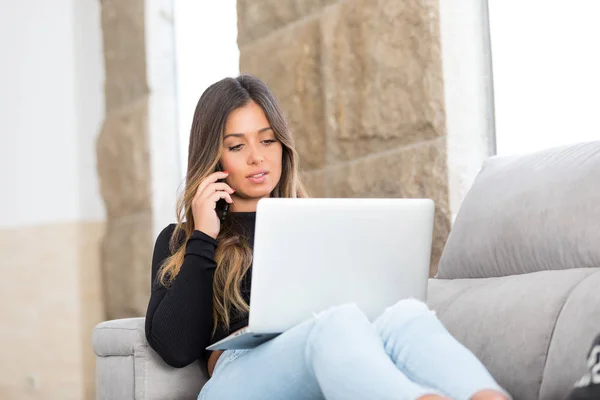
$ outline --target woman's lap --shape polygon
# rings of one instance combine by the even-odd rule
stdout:
[[[200,393],[198,399],[286,399],[293,400],[326,398],[344,399],[359,392],[365,396],[374,395],[381,399],[394,398],[413,399],[425,394],[440,393],[452,394],[458,398],[468,398],[477,389],[497,387],[494,380],[476,357],[451,337],[424,303],[413,300],[404,300],[386,310],[372,325],[355,305],[338,306],[323,312],[254,349],[228,351],[222,354],[211,378]],[[440,364],[446,356],[451,358]]]
[[[210,379],[199,395],[199,399],[287,399],[291,400],[310,399],[347,399],[352,397],[386,399],[415,399],[422,395],[436,393],[431,389],[425,388],[411,381],[398,370],[385,352],[384,345],[374,326],[355,304],[345,304],[324,311],[256,348],[248,351],[231,351],[223,353]]]
[[[305,343],[316,320],[311,319],[287,331],[273,339],[251,350],[232,350],[224,352],[220,357],[212,376],[200,393],[198,399],[270,399],[318,399],[323,398],[316,380],[306,365],[305,350]]]

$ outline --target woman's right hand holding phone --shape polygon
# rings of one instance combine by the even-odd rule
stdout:
[[[218,171],[208,176],[200,183],[192,203],[192,212],[194,220],[195,230],[198,230],[216,239],[220,230],[220,220],[216,210],[216,205],[219,200],[224,199],[227,203],[232,204],[233,202],[231,195],[236,191],[223,181],[229,174],[225,171]]]

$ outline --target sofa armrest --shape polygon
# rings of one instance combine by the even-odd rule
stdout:
[[[95,327],[92,337],[93,346],[96,356],[96,400],[121,399],[143,400],[160,399],[196,399],[201,388],[207,379],[206,368],[196,362],[184,368],[175,368],[168,366],[147,343],[144,328],[145,318],[129,318],[102,322]]]
[[[95,327],[92,337],[93,347],[96,355],[100,357],[119,356],[133,356],[136,351],[144,351],[148,345],[145,338],[144,329],[145,318],[127,318],[102,322]]]

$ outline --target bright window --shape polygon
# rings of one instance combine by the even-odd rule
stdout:
[[[549,147],[591,140],[600,140],[600,127],[598,121],[600,106],[600,22],[600,2],[596,0],[551,1],[545,0],[505,0],[501,1],[489,0],[489,11],[494,90],[496,138],[497,153],[502,155],[527,152]]]

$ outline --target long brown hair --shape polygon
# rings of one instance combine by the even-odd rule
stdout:
[[[293,139],[286,120],[274,96],[265,83],[251,75],[245,74],[235,78],[226,78],[209,86],[200,98],[195,109],[189,140],[188,165],[184,191],[177,204],[177,224],[170,243],[172,255],[165,260],[158,274],[158,282],[168,287],[177,275],[183,262],[186,244],[194,230],[194,220],[191,207],[192,201],[201,182],[216,169],[221,156],[223,135],[228,117],[233,111],[246,105],[251,101],[257,103],[263,110],[277,139],[281,142],[283,150],[282,161],[282,174],[279,182],[271,194],[272,197],[307,197],[299,178],[298,167],[298,158]],[[213,307],[214,331],[219,323],[229,326],[231,316],[230,308],[246,313],[250,308],[241,295],[241,282],[252,262],[252,253],[246,241],[229,217],[223,222],[218,238],[218,244],[215,255],[216,269],[214,274],[213,295]],[[181,242],[181,235],[186,239]]]

